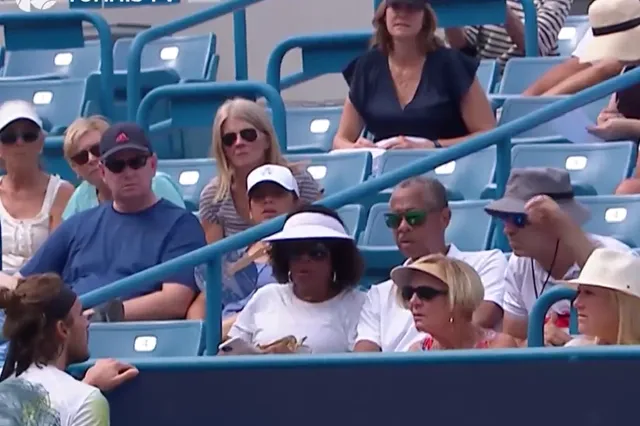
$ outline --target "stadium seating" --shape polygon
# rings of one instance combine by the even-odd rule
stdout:
[[[586,197],[578,197],[578,200],[591,210],[591,217],[584,227],[586,231],[599,235],[610,236],[619,240],[634,248],[640,247],[640,195],[624,196],[610,196]]]
[[[568,16],[565,21],[564,25],[558,36],[558,51],[561,56],[570,56],[577,47],[580,41],[586,32],[590,30],[590,25],[587,16],[581,15],[576,16]]]
[[[337,212],[343,221],[348,232],[353,238],[357,241],[359,233],[363,224],[366,219],[366,212],[362,205],[351,204],[353,205],[346,205],[338,209]]]
[[[204,325],[202,321],[191,321],[182,320],[178,321],[129,322],[119,323],[97,323],[91,324],[89,332],[89,350],[92,358],[146,358],[186,356],[196,356],[202,354],[204,347]]]
[[[610,142],[594,144],[523,144],[512,147],[512,167],[516,168],[531,167],[553,167],[567,170],[570,174],[573,185],[581,195],[602,195],[613,194],[615,189],[622,180],[630,175],[637,159],[637,145],[632,142]]]
[[[482,60],[478,68],[476,73],[476,77],[484,90],[485,90],[485,93],[490,94],[493,90],[498,78],[499,73],[497,63],[493,60]]]
[[[200,194],[205,185],[210,182],[217,173],[215,160],[203,158],[204,159],[190,159],[158,160],[158,170],[168,174],[181,188],[187,208],[194,211],[198,209]]]
[[[333,138],[337,130],[342,112],[342,106],[314,107],[306,107],[288,106],[286,110],[287,126],[287,152],[292,154],[301,153],[322,153],[331,151]],[[271,114],[270,110],[267,111]]]
[[[540,77],[551,68],[566,60],[566,58],[560,57],[528,57],[524,58],[513,58],[508,61],[505,66],[502,78],[499,85],[498,93],[501,95],[519,95]]]

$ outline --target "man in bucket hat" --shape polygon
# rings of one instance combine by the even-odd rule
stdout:
[[[567,240],[564,229],[573,225],[580,227],[590,219],[589,211],[575,199],[568,171],[551,168],[525,168],[513,169],[507,183],[504,197],[489,204],[485,209],[487,213],[503,222],[505,235],[513,252],[510,258],[505,278],[505,289],[503,305],[504,313],[503,329],[507,333],[523,341],[527,336],[528,316],[534,304],[543,292],[552,287],[556,281],[563,281],[577,277],[584,260]],[[563,345],[571,339],[566,331],[569,321],[570,304],[564,301],[552,306],[548,330],[544,332],[551,335],[548,343],[556,345]],[[553,227],[538,215],[540,195],[555,202],[566,218],[566,222]],[[621,251],[630,251],[629,247],[612,238],[598,235],[587,234],[587,238],[596,247],[608,248]]]

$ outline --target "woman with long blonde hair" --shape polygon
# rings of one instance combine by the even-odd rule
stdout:
[[[237,98],[225,102],[217,111],[213,126],[213,142],[212,151],[217,164],[218,175],[202,190],[199,207],[200,217],[209,244],[222,238],[247,229],[254,224],[250,214],[247,186],[247,176],[257,167],[267,164],[271,164],[289,167],[297,182],[300,192],[301,204],[312,203],[320,197],[320,191],[313,177],[303,168],[288,163],[281,153],[275,131],[263,106],[249,100]]]

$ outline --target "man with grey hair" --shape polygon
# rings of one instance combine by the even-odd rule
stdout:
[[[577,277],[582,266],[576,253],[564,240],[564,236],[552,227],[537,221],[532,215],[528,215],[528,202],[538,195],[545,195],[554,200],[563,211],[579,226],[584,225],[590,217],[590,212],[575,199],[569,175],[566,170],[551,168],[513,169],[507,183],[504,197],[489,204],[486,208],[487,213],[503,222],[505,234],[513,253],[509,259],[505,282],[503,331],[518,339],[525,340],[527,336],[528,318],[534,304],[543,292],[554,286],[555,281],[569,280]],[[562,346],[571,339],[567,332],[569,327],[570,305],[568,301],[563,301],[553,305],[545,327],[545,340],[547,345]],[[631,251],[629,247],[613,238],[591,234],[586,235],[595,246],[623,251]]]
[[[498,250],[471,252],[460,251],[456,246],[445,242],[445,231],[450,222],[451,216],[445,188],[439,181],[431,178],[417,177],[402,182],[394,189],[390,201],[390,211],[386,217],[386,224],[391,229],[400,252],[408,259],[407,263],[424,256],[438,253],[464,261],[473,267],[481,277],[485,291],[484,301],[474,314],[474,322],[483,327],[493,328],[499,325],[502,317],[503,283],[507,262],[503,253]],[[407,351],[413,343],[425,337],[416,330],[411,312],[398,304],[396,298],[397,286],[390,280],[374,286],[370,289],[362,311],[354,350],[364,352],[382,351],[384,352]]]

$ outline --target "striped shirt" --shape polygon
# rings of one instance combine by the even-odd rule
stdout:
[[[478,56],[482,59],[496,59],[502,69],[509,58],[513,57],[524,56],[524,52],[519,49],[508,34],[504,26],[498,25],[465,27],[465,33],[467,41],[470,45],[476,48]],[[573,0],[533,0],[537,10],[538,34],[539,54],[543,56],[550,56],[557,55],[557,39],[572,6]],[[520,1],[507,0],[507,5],[524,24],[524,11]]]
[[[200,196],[199,211],[200,219],[221,225],[223,229],[223,235],[226,237],[243,231],[254,225],[245,221],[237,212],[231,194],[229,194],[222,200],[218,201],[214,201],[218,188],[218,178],[214,177],[212,181],[205,186]],[[291,167],[292,173],[297,181],[300,193],[300,198],[303,204],[310,204],[319,199],[320,192],[319,186],[312,176],[302,167]]]

